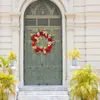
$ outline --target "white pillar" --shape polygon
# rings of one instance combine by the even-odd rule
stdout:
[[[73,47],[73,39],[74,35],[73,37],[74,31],[74,14],[66,14],[66,32],[67,44],[66,42],[67,49],[67,53],[69,49],[70,51]],[[71,70],[72,62],[72,61],[67,58],[67,76],[69,79]]]
[[[16,13],[13,13],[12,16],[12,51],[16,53],[17,57],[16,66],[15,65],[16,69],[16,73],[15,74],[17,79],[19,79],[19,59],[20,61],[19,54],[20,40],[19,37],[20,39],[19,35],[20,27],[19,26],[19,22],[20,14]]]

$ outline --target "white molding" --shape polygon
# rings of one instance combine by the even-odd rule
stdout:
[[[61,3],[60,4],[60,6],[63,7],[62,9],[66,12],[67,12],[68,5],[67,1],[66,4],[61,0],[49,0],[53,2],[54,2],[58,7],[59,5],[56,4]],[[19,2],[18,10],[17,8],[18,12],[21,12],[23,7],[26,3],[26,2],[30,2],[30,4],[35,1],[38,1],[36,0],[30,0],[32,1],[24,0],[23,1],[21,0]],[[57,3],[57,2],[58,2],[58,3]]]
[[[20,43],[19,38],[19,34],[20,30],[19,21],[20,16],[18,14],[18,16],[13,15],[15,16],[11,16],[12,20],[12,25],[11,23],[12,31],[12,51],[14,51],[15,52],[17,56],[16,69],[17,70],[16,73],[17,71],[16,76],[18,80],[19,74],[19,59],[20,61],[19,56],[19,41]],[[17,13],[15,14],[17,15]],[[11,15],[12,15],[12,14],[11,13]]]
[[[88,11],[86,12],[79,12],[69,13],[65,13],[65,16],[68,17],[77,17],[75,16],[79,17],[77,16],[81,17],[79,16],[82,15],[84,16],[84,15],[88,17],[88,16],[92,17],[93,16],[100,16],[100,11]]]
[[[66,13],[65,16],[68,17],[75,17],[76,14],[74,13]]]
[[[84,6],[100,6],[100,4],[87,4]]]
[[[100,6],[100,4],[75,4],[72,6],[77,7],[82,7],[93,6]]]
[[[9,13],[0,13],[0,17],[9,17],[16,16],[17,17],[21,16],[21,13],[15,12],[11,12]]]
[[[24,71],[23,68],[24,70],[23,59],[24,58],[23,51],[24,47],[23,46],[23,42],[24,38],[23,37],[24,33],[23,35],[24,29],[24,22],[23,24],[24,20],[24,13],[26,9],[29,5],[30,4],[35,1],[37,0],[27,0],[29,1],[25,2],[22,8],[21,12],[22,14],[20,23],[21,27],[20,36],[20,49],[19,47],[20,51],[20,76],[21,86],[24,86],[24,79],[23,81],[24,77],[23,74],[24,76]],[[61,11],[62,17],[62,32],[63,36],[62,34],[63,38],[62,40],[63,42],[62,46],[63,50],[63,53],[62,51],[63,55],[63,85],[61,86],[65,86],[66,84],[66,66],[67,68],[66,61],[66,51],[67,53],[66,48],[66,42],[64,41],[67,41],[65,35],[66,34],[65,31],[65,11],[63,7],[59,1],[57,0],[51,0],[52,2],[58,6]]]
[[[0,13],[0,17],[10,17],[12,15],[9,13]]]
[[[85,7],[87,5],[83,4],[74,4],[73,7]]]
[[[20,17],[21,15],[21,13],[19,12],[11,12],[10,15],[13,16]]]
[[[66,36],[67,42],[67,53],[69,49],[70,51],[73,47],[74,40],[73,42],[74,34],[74,28],[75,30],[74,25],[75,27],[74,22],[75,14],[71,13],[69,14],[65,14],[66,18],[66,26],[67,38]],[[70,71],[70,66],[72,65],[72,61],[68,59],[67,60],[67,68],[68,66],[67,71],[67,77],[69,78],[71,74]]]

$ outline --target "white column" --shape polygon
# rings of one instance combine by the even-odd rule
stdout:
[[[18,79],[19,79],[19,59],[20,61],[19,54],[20,40],[19,37],[20,39],[19,35],[20,27],[19,26],[19,22],[20,14],[12,14],[12,51],[16,53],[17,57],[16,66],[15,65],[16,69],[16,74],[15,74]]]
[[[66,14],[66,34],[67,44],[66,42],[67,51],[67,53],[69,49],[70,51],[73,47],[73,41],[74,27],[74,14]],[[70,70],[72,65],[72,61],[67,58],[67,67],[66,65],[67,69],[67,77],[71,76],[70,75],[70,71],[72,70]]]

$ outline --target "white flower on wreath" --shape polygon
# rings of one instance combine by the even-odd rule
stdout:
[[[38,31],[37,35],[40,36],[40,33]]]

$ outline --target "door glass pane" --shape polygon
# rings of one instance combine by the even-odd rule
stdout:
[[[50,26],[61,26],[61,19],[50,19]]]
[[[25,25],[28,26],[36,26],[36,19],[26,19],[25,21]]]
[[[38,26],[48,26],[48,19],[38,19]]]

